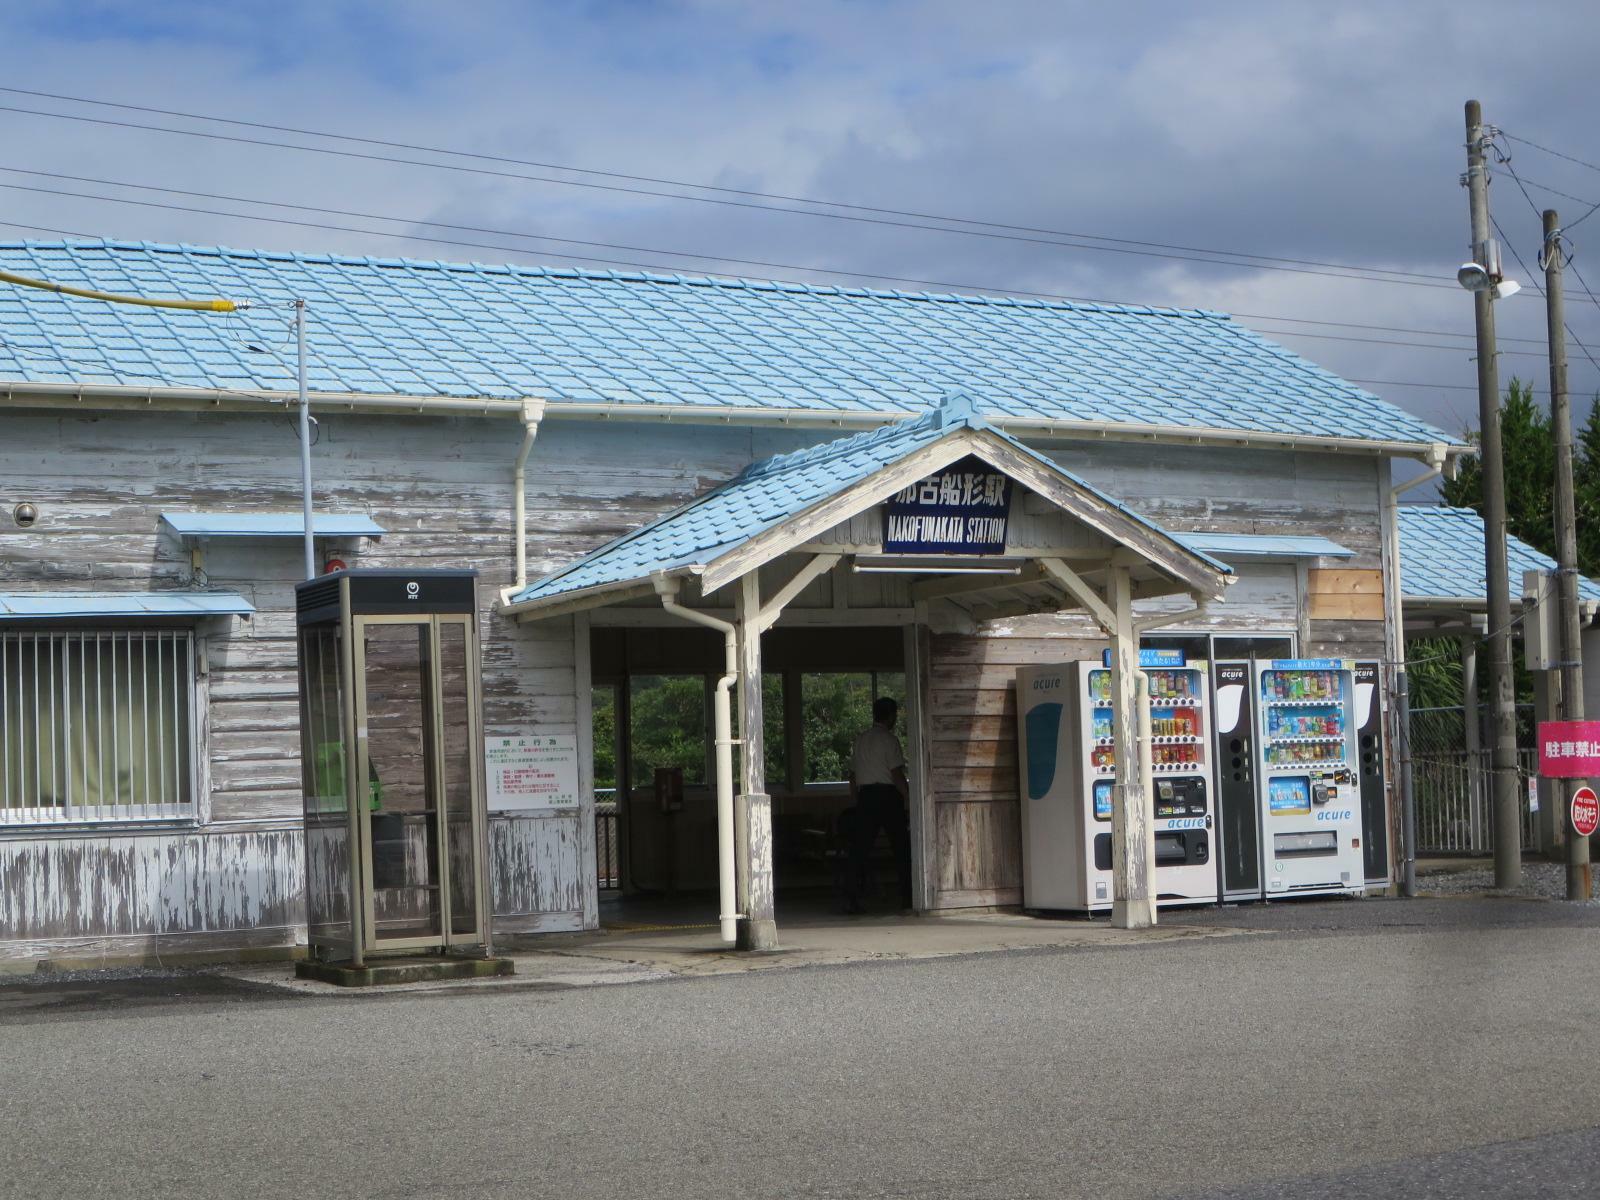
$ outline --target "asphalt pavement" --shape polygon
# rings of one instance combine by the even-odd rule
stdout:
[[[204,976],[32,980],[0,986],[0,1197],[491,1197],[1174,1197],[1231,1200],[1271,1196],[1565,1196],[1589,1194],[1599,1146],[1589,1039],[1600,1018],[1600,911],[1509,899],[1280,905],[1171,918],[1246,927],[1251,935],[811,967],[600,987],[320,998]]]

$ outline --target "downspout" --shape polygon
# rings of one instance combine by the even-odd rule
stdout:
[[[515,556],[515,583],[510,587],[501,591],[501,605],[509,605],[514,597],[527,587],[527,576],[525,481],[525,468],[545,410],[545,401],[536,399],[523,400],[521,415],[524,435],[515,464],[513,481]]]
[[[1447,456],[1444,444],[1436,444],[1430,450],[1428,461],[1429,470],[1413,479],[1385,490],[1383,521],[1384,553],[1389,585],[1387,592],[1387,645],[1395,725],[1394,744],[1398,763],[1401,804],[1401,894],[1408,898],[1416,895],[1416,817],[1409,729],[1409,697],[1404,644],[1398,503],[1402,493],[1436,480],[1448,469],[1452,479],[1459,459]]]
[[[679,583],[677,579],[659,575],[653,580],[665,611],[694,623],[719,631],[724,635],[725,657],[724,673],[717,683],[714,701],[718,854],[719,924],[723,943],[734,944],[737,936],[736,870],[735,861],[733,754],[735,740],[732,736],[731,691],[737,680],[737,632],[735,624],[679,604],[677,598]]]

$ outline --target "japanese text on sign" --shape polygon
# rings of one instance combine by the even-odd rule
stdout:
[[[570,735],[529,736],[486,738],[487,806],[490,812],[573,808],[579,803],[576,738]]]
[[[1001,554],[1005,548],[1012,487],[1010,478],[975,457],[970,457],[903,489],[885,504],[883,551],[889,553]]]
[[[1600,776],[1600,721],[1548,721],[1539,724],[1540,775],[1546,778],[1587,778]]]

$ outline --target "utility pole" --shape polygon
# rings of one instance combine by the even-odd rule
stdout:
[[[1491,791],[1493,811],[1495,887],[1514,889],[1521,881],[1520,834],[1510,599],[1506,541],[1506,511],[1495,326],[1492,287],[1474,287],[1474,296],[1480,423],[1480,456],[1484,511],[1489,637],[1489,676],[1491,711]],[[1498,249],[1491,243],[1487,188],[1486,135],[1479,101],[1469,100],[1465,107],[1468,164],[1465,180],[1469,193],[1473,263],[1481,264],[1492,279],[1498,275]]]
[[[1558,213],[1554,210],[1543,211],[1543,265],[1545,272],[1550,373],[1551,416],[1556,458],[1554,511],[1557,554],[1556,593],[1559,605],[1559,719],[1570,721],[1584,720],[1584,707],[1573,474],[1573,452],[1565,341],[1562,246]],[[1560,780],[1561,805],[1565,827],[1565,852],[1568,901],[1589,901],[1591,894],[1589,838],[1579,835],[1571,823],[1572,797],[1582,780]]]

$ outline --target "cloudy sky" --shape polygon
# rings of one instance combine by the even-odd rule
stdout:
[[[936,0],[626,3],[435,2],[235,4],[32,0],[0,7],[7,66],[0,112],[0,237],[45,237],[48,231],[266,248],[535,263],[597,262],[934,290],[1024,292],[1222,309],[1454,433],[1475,422],[1470,300],[1452,281],[1467,244],[1462,102],[1479,97],[1512,160],[1497,169],[1491,203],[1511,246],[1533,267],[1539,218],[1509,172],[1572,226],[1576,268],[1600,294],[1600,217],[1577,223],[1600,194],[1600,171],[1532,147],[1529,141],[1599,165],[1600,21],[1591,3],[1097,3]],[[1545,392],[1542,300],[1531,289],[1499,305],[1504,377],[1517,373]],[[1600,311],[1569,272],[1569,325],[1600,360]],[[1581,404],[1600,387],[1600,370],[1573,345],[1572,382]],[[314,136],[315,132],[470,153],[478,158]],[[88,99],[257,124],[230,124],[82,102]],[[1508,250],[1507,273],[1528,280]]]

